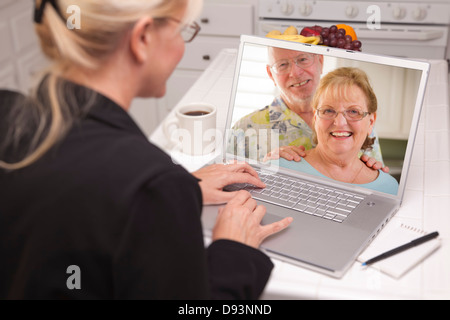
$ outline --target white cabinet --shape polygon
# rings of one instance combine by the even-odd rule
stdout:
[[[0,42],[2,47],[0,51],[0,87],[27,93],[34,84],[39,72],[44,68],[50,64],[42,53],[34,30],[32,18],[33,16],[33,2],[28,0],[18,0],[16,1],[3,1],[0,5]]]
[[[255,26],[255,3],[248,1],[206,1],[203,12],[200,18],[200,24],[205,35],[226,36],[239,36],[242,34],[252,34]]]
[[[168,113],[178,102],[223,48],[238,48],[240,34],[254,34],[257,0],[205,0],[204,9],[198,21],[202,29],[198,37],[191,43],[186,45],[186,51],[185,56],[168,82],[167,93],[163,99],[136,99],[132,105],[130,112],[132,116],[147,135],[151,133]],[[32,0],[0,0],[0,42],[2,47],[0,51],[0,87],[26,92],[35,84],[33,80],[39,71],[44,69],[49,63],[41,52],[37,37],[35,33],[32,18],[34,9]]]
[[[255,34],[255,18],[257,0],[205,0],[204,9],[198,20],[201,30],[198,36],[193,42],[186,45],[185,55],[168,83],[166,96],[161,99],[138,99],[133,103],[130,113],[144,132],[149,136],[154,130],[185,94],[202,73],[217,56],[222,49],[229,48],[238,48],[240,36],[244,34]]]
[[[193,70],[177,69],[172,75],[167,84],[167,93],[165,97],[161,99],[151,99],[136,98],[133,102],[130,113],[141,129],[148,137],[152,132],[158,126],[165,117],[172,107],[173,108],[189,89],[194,82],[199,78],[202,72],[199,70]]]

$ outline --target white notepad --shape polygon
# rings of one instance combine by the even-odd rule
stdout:
[[[416,266],[440,247],[441,243],[438,237],[420,245],[412,248],[388,258],[375,263],[368,267],[373,267],[397,279],[401,277]],[[381,254],[412,241],[429,233],[414,227],[401,223],[389,225],[374,241],[359,257],[358,261],[362,263]]]

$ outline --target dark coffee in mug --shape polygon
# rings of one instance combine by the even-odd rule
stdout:
[[[189,116],[202,116],[207,115],[211,112],[207,111],[192,111],[184,113],[184,115]]]
[[[176,117],[169,117],[164,123],[163,128],[164,134],[168,140],[168,147],[175,151],[180,151],[183,153],[194,156],[198,156],[210,154],[216,149],[217,119],[217,108],[213,105],[202,102],[195,102],[186,105],[177,107],[174,111]]]

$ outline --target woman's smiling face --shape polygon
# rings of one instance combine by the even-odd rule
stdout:
[[[361,120],[357,121],[347,119],[342,112],[351,110],[354,111],[368,112],[367,99],[362,90],[358,86],[354,85],[350,87],[343,87],[336,90],[329,88],[319,101],[318,109],[338,112],[337,117],[330,120],[319,117],[316,111],[315,116],[315,126],[318,142],[318,147],[325,148],[330,152],[337,155],[347,154],[354,156],[358,154],[368,135],[372,132],[376,118],[376,113],[369,114]]]

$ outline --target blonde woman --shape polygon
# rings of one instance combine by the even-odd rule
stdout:
[[[166,91],[166,82],[184,53],[184,43],[192,40],[200,29],[193,21],[201,9],[202,0],[80,0],[76,2],[82,13],[81,29],[68,30],[66,8],[73,2],[64,0],[36,1],[36,28],[44,53],[55,63],[32,97],[16,97],[4,91],[0,111],[0,243],[0,299],[73,299],[193,299],[226,298],[255,299],[261,294],[273,266],[270,260],[257,249],[264,238],[287,227],[291,218],[262,227],[260,223],[265,211],[246,193],[228,194],[221,189],[230,183],[245,182],[263,186],[254,171],[246,164],[208,167],[191,175],[173,163],[169,157],[150,143],[127,113],[134,97],[162,97]],[[205,251],[200,218],[203,203],[223,203],[228,201],[228,205],[220,210],[211,245]]]

